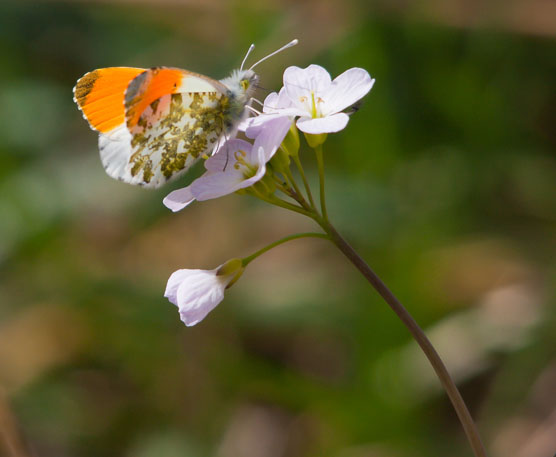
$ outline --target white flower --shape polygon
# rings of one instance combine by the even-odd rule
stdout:
[[[179,309],[180,317],[186,326],[193,326],[199,322],[223,300],[225,289],[231,286],[232,282],[236,281],[243,272],[242,260],[238,259],[232,259],[214,270],[182,269],[175,271],[169,278],[164,296]]]
[[[247,136],[256,136],[253,146],[244,140],[236,139],[224,143],[217,153],[205,161],[206,173],[194,181],[190,186],[171,192],[162,202],[174,212],[180,210],[195,200],[201,201],[220,197],[251,186],[265,175],[267,162],[272,158],[288,131],[292,121],[287,116],[275,116],[267,122],[247,129]]]
[[[342,111],[354,104],[370,91],[375,81],[366,70],[359,68],[351,68],[340,75],[332,81],[330,75],[323,67],[316,65],[311,65],[304,69],[293,66],[286,69],[283,76],[284,86],[279,93],[272,93],[265,99],[263,111],[265,114],[261,115],[258,123],[264,122],[264,118],[271,113],[292,116],[300,116],[297,122],[297,127],[302,131],[309,134],[317,134],[337,132],[345,128],[349,119],[348,115]]]

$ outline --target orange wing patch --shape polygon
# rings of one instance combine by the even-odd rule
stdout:
[[[132,80],[145,71],[144,69],[127,67],[113,67],[95,70],[83,76],[77,83],[74,89],[74,99],[92,128],[102,133],[107,133],[125,122],[125,113],[124,100],[126,89]]]
[[[125,118],[128,129],[131,129],[136,126],[143,112],[156,100],[164,96],[178,92],[184,75],[183,70],[161,67],[148,69],[135,77],[129,84],[125,93]]]

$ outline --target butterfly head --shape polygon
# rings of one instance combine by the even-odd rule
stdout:
[[[235,70],[229,77],[224,79],[221,81],[228,89],[230,98],[238,103],[245,105],[249,100],[251,96],[257,87],[259,79],[257,74],[252,70]]]
[[[259,77],[254,71],[249,69],[250,70],[240,70],[238,77],[239,77],[239,83],[241,87],[246,93],[250,93],[256,89],[259,81]]]
[[[289,43],[261,59],[255,63],[248,69],[244,69],[244,65],[249,55],[254,48],[253,43],[249,48],[243,60],[239,70],[235,70],[228,78],[221,80],[228,90],[228,96],[230,100],[230,112],[233,117],[240,116],[245,113],[244,108],[249,102],[252,94],[257,87],[259,79],[257,74],[253,70],[253,68],[270,57],[290,47],[295,46],[298,42],[297,38]]]

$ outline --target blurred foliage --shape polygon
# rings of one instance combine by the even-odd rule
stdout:
[[[37,456],[65,457],[287,456],[388,457],[469,456],[469,451],[452,409],[424,359],[394,315],[339,254],[320,240],[300,240],[263,256],[228,293],[225,302],[197,327],[184,328],[174,307],[162,297],[167,276],[178,267],[212,268],[231,257],[246,255],[280,236],[311,227],[305,220],[236,195],[197,205],[173,215],[160,203],[168,188],[153,192],[116,182],[106,177],[98,158],[96,140],[72,102],[71,88],[83,73],[104,66],[177,66],[221,78],[238,65],[250,42],[257,42],[257,58],[297,36],[301,44],[258,67],[265,88],[279,89],[281,71],[289,65],[323,64],[334,76],[355,65],[368,69],[378,82],[346,130],[326,143],[327,179],[331,218],[428,331],[462,389],[493,457],[542,457],[556,451],[556,321],[555,317],[556,235],[556,43],[554,36],[531,33],[538,22],[504,22],[504,8],[475,12],[476,24],[456,8],[432,11],[435,2],[422,2],[404,10],[363,2],[212,2],[3,2],[0,6],[0,387],[0,450],[21,435]],[[303,157],[315,180],[313,160],[306,151]]]

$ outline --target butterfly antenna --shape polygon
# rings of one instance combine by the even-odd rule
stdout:
[[[298,44],[298,41],[299,40],[295,39],[290,42],[277,50],[266,56],[258,61],[249,68],[249,70],[251,70],[256,66],[262,62],[282,51]]]
[[[240,71],[244,70],[243,69],[243,67],[248,57],[254,48],[256,46],[253,44],[251,44],[242,62],[240,67]]]

